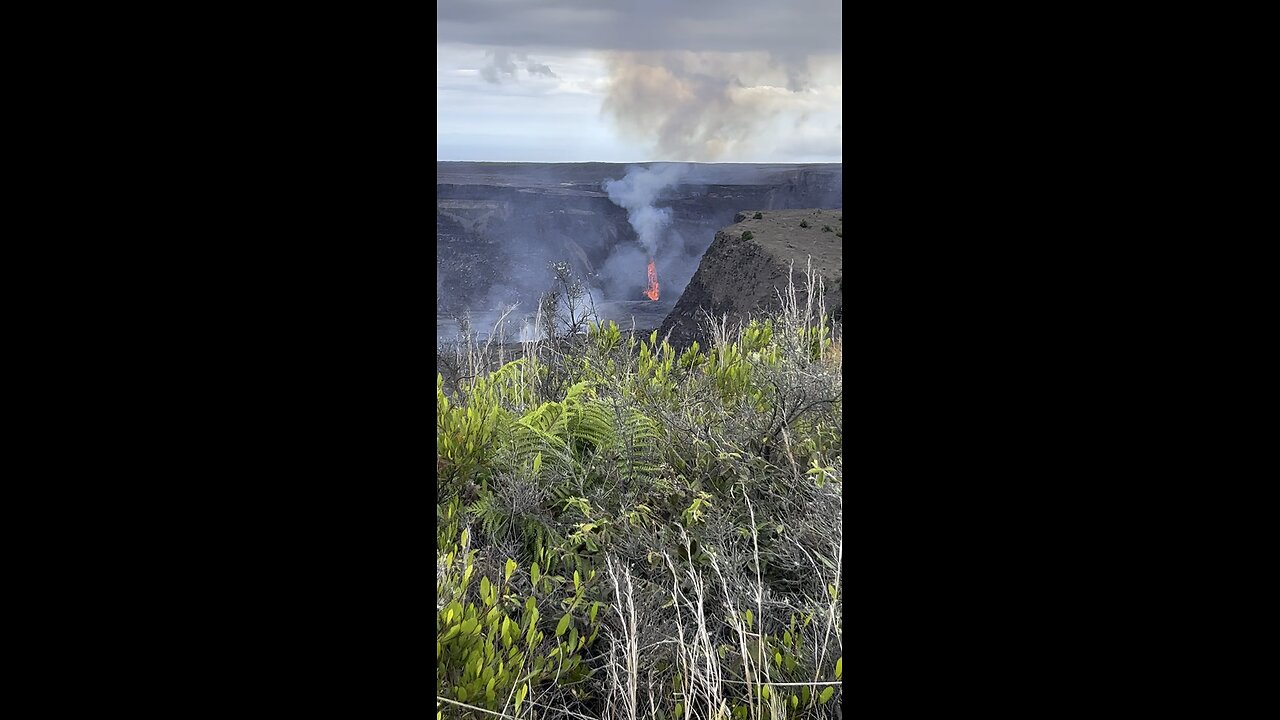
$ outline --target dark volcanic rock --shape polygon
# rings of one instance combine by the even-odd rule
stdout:
[[[625,210],[612,203],[601,186],[605,180],[623,178],[630,165],[597,163],[567,164],[473,163],[437,162],[437,314],[490,309],[519,299],[530,305],[551,286],[550,262],[567,261],[583,276],[600,285],[606,301],[635,301],[646,278],[643,261],[636,263],[632,285],[609,284],[603,277],[607,260],[618,247],[640,247]],[[789,165],[692,164],[678,185],[664,191],[655,206],[670,211],[672,220],[657,262],[664,304],[671,301],[687,284],[700,257],[717,233],[742,208],[840,207],[842,192],[840,164]],[[664,252],[677,246],[681,252]]]
[[[808,262],[825,281],[827,311],[838,320],[842,313],[842,210],[769,210],[748,212],[737,212],[734,224],[718,232],[681,297],[662,325],[659,335],[670,333],[673,340],[682,344],[695,339],[706,341],[701,324],[706,312],[716,317],[727,316],[731,324],[747,320],[751,314],[775,310],[779,306],[778,291],[785,291],[792,265],[800,304],[804,302],[803,283]]]

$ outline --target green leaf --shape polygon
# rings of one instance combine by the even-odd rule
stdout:
[[[824,704],[829,701],[834,693],[834,686],[829,686],[824,690],[823,690],[819,697],[820,704]]]
[[[539,472],[541,466],[542,460],[542,453],[540,452],[536,454],[536,455],[533,461],[533,474],[536,476]]]
[[[520,707],[528,692],[529,686],[527,682],[517,690],[515,697],[515,709],[517,716],[519,714]]]
[[[533,562],[531,569],[531,574],[532,582],[535,586],[539,582],[540,576],[540,568],[537,562]]]
[[[509,558],[506,564],[505,569],[505,573],[506,581],[509,582],[511,576],[518,566],[514,559]]]
[[[573,578],[575,590],[579,590],[581,586],[580,576],[578,571],[576,569],[573,574]]]
[[[841,679],[842,671],[842,657],[837,660],[835,667],[835,677],[837,680]]]
[[[563,636],[567,629],[571,621],[571,615],[567,612],[559,622],[556,629],[556,636],[559,637]]]
[[[747,624],[748,629],[752,628],[753,618],[753,613],[751,610],[747,610],[742,614]]]
[[[491,590],[491,584],[487,576],[483,576],[481,582],[480,586],[481,598],[488,604],[488,600]]]

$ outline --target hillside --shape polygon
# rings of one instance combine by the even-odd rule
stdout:
[[[787,287],[791,264],[794,263],[796,284],[801,286],[807,265],[812,259],[812,269],[825,279],[827,311],[838,320],[842,315],[842,210],[801,209],[797,210],[750,210],[737,213],[734,224],[717,232],[686,289],[658,332],[665,336],[669,331],[673,340],[682,343],[695,339],[705,339],[699,324],[704,312],[727,317],[731,323],[746,320],[750,315],[777,309],[779,305],[778,292]]]

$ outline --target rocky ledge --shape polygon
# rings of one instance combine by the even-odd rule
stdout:
[[[799,302],[804,303],[803,285],[806,268],[811,259],[813,270],[824,278],[827,310],[838,321],[842,315],[842,210],[803,209],[798,210],[750,210],[737,213],[733,224],[717,232],[713,242],[703,255],[697,270],[674,308],[664,321],[659,334],[670,334],[673,341],[683,344],[696,339],[705,342],[706,336],[703,324],[706,312],[716,317],[727,316],[731,323],[745,321],[752,315],[778,309],[778,292],[785,291],[793,264]]]

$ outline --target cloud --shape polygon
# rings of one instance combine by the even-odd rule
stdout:
[[[486,51],[485,55],[491,59],[487,65],[481,67],[479,71],[480,76],[489,83],[500,84],[502,76],[509,76],[512,80],[517,79],[517,66],[516,61],[526,62],[526,71],[531,75],[540,75],[553,78],[557,77],[548,65],[536,62],[526,53],[521,51],[513,51],[502,48]]]
[[[569,48],[614,51],[768,52],[780,55],[839,52],[841,48],[842,8],[840,0],[698,0],[612,0],[441,0],[437,4],[437,41],[466,43],[485,46]]]
[[[551,71],[550,67],[548,65],[530,61],[525,68],[531,75],[535,74],[542,75],[553,78],[557,77],[555,73]]]
[[[574,95],[596,102],[592,117],[579,116],[558,128],[565,140],[604,119],[618,142],[635,150],[626,154],[640,160],[709,161],[776,159],[786,146],[811,151],[840,147],[842,8],[839,0],[699,0],[442,0],[437,6],[437,46],[459,56],[487,51],[487,63],[469,65],[472,75],[438,79],[452,89],[468,80],[477,88],[506,96],[526,92],[547,98],[534,112],[540,118]],[[812,130],[820,126],[827,135],[793,143],[791,137],[802,125]]]
[[[514,78],[516,71],[516,66],[511,57],[512,53],[504,49],[498,49],[485,54],[493,58],[490,63],[480,69],[480,74],[486,81],[496,84],[500,83],[500,75],[506,75]]]

